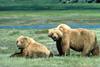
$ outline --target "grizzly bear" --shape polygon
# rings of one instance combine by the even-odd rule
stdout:
[[[69,27],[70,26],[63,24],[59,24],[57,28],[53,28],[48,30],[48,36],[54,40],[55,42],[56,40],[56,45],[60,56],[65,55],[69,55],[70,53],[70,48],[76,51],[82,52],[82,56],[89,56],[91,52],[93,56],[98,55],[99,55],[99,46],[97,44],[97,40],[95,32],[91,31],[87,29],[83,29],[81,28],[77,29],[73,29]]]
[[[20,50],[20,52],[12,54],[10,57],[16,57],[14,56],[19,57],[25,57],[32,58],[45,57],[49,57],[53,56],[53,54],[49,49],[48,51],[47,47],[37,42],[33,39],[29,37],[25,36],[22,36],[18,37],[16,42],[17,46]]]

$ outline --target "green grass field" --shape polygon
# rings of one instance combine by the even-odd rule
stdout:
[[[84,24],[99,24],[100,10],[91,10],[93,11],[89,10],[61,10],[59,11],[55,10],[51,11],[53,10],[48,10],[44,11],[0,11],[0,26],[11,25],[15,25],[13,26],[20,25],[28,25],[41,24],[56,23],[54,24],[66,23],[70,21],[73,22],[78,22]]]
[[[10,58],[9,56],[13,53],[17,51],[19,51],[18,50],[15,43],[18,36],[23,35],[29,36],[33,38],[37,41],[43,44],[49,48],[52,52],[53,50],[54,54],[56,54],[58,53],[54,42],[47,36],[47,29],[0,29],[0,67],[79,67],[100,67],[100,57],[84,57],[80,56],[81,53],[71,50],[71,54],[70,56],[62,57],[55,56],[52,58],[40,58],[36,59],[36,58],[31,59],[21,58]],[[16,26],[21,25],[27,25],[44,24],[52,23],[52,24],[69,23],[71,21],[82,24],[87,24],[91,25],[96,24],[100,24],[99,18],[100,18],[99,10],[92,10],[94,11],[86,10],[76,10],[70,11],[72,10],[65,11],[67,10],[64,10],[60,11],[0,11],[0,26],[4,26],[7,25],[12,26],[12,25]],[[100,39],[100,29],[91,29],[96,32],[98,40],[99,43]],[[83,22],[84,21],[86,22]]]

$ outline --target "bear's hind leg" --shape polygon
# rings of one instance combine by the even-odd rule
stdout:
[[[84,46],[82,53],[82,56],[90,56],[91,47],[89,46]]]
[[[91,52],[93,56],[99,56],[99,54],[100,50],[98,44]]]

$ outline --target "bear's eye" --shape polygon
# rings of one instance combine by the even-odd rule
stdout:
[[[19,41],[22,43],[23,43],[23,40]]]

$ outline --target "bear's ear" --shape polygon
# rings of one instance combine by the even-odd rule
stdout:
[[[48,35],[50,38],[51,34],[51,30],[53,29],[48,29]]]
[[[21,35],[20,38],[23,38],[25,36]]]
[[[48,33],[50,33],[51,29],[48,29]]]
[[[52,30],[53,29],[48,29],[48,32],[51,32]]]
[[[22,38],[25,40],[28,40],[28,38],[26,37]]]
[[[61,26],[59,29],[60,31],[64,31],[64,30]]]

